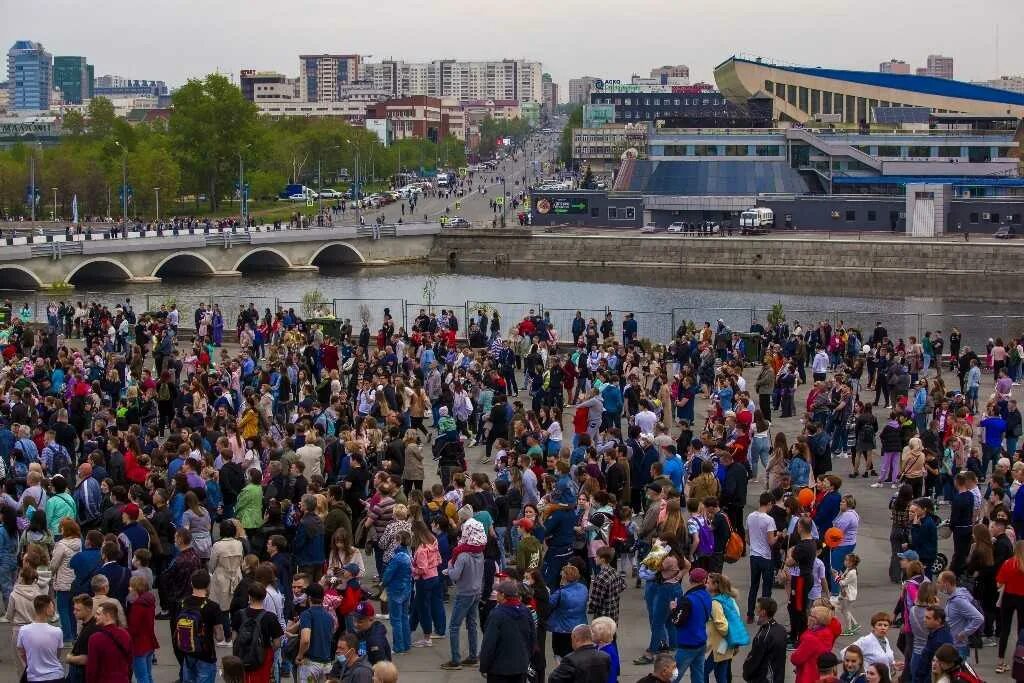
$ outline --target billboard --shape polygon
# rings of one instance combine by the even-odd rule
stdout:
[[[615,123],[615,106],[610,104],[589,104],[584,106],[584,113],[583,115],[585,128],[593,128],[608,124]]]
[[[536,209],[539,214],[554,214],[558,215],[575,214],[584,214],[588,213],[588,199],[579,197],[562,197],[554,198],[541,196],[536,199]]]
[[[384,146],[387,147],[391,140],[389,121],[388,119],[373,119],[367,118],[365,121],[365,128],[376,135]]]

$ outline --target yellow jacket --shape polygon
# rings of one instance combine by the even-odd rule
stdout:
[[[243,439],[253,439],[257,437],[259,429],[259,421],[257,413],[249,407],[247,407],[241,417],[238,426]]]

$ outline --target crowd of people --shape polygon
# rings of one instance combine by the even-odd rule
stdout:
[[[200,307],[188,332],[176,309],[137,316],[128,301],[111,309],[97,304],[56,310],[41,327],[23,322],[7,303],[0,374],[0,584],[19,672],[28,683],[65,679],[95,683],[151,682],[158,650],[170,649],[181,683],[225,681],[397,681],[403,656],[414,648],[446,648],[443,670],[476,669],[490,681],[617,682],[624,657],[650,670],[644,681],[731,681],[782,683],[794,671],[797,683],[978,682],[969,660],[972,649],[996,645],[998,674],[1009,672],[1006,651],[1024,615],[1024,516],[1024,463],[1016,449],[1022,426],[1003,343],[981,358],[965,346],[943,355],[941,343],[892,340],[880,323],[868,336],[840,325],[756,327],[765,352],[754,369],[742,339],[724,325],[684,326],[662,347],[638,338],[635,319],[576,320],[559,332],[543,314],[504,325],[498,311],[480,310],[464,322],[450,311],[421,312],[405,330],[386,313],[375,335],[346,323],[336,339],[289,310],[237,312],[238,345],[224,341],[224,315],[216,304]],[[858,496],[880,495],[854,486],[861,476],[890,487],[892,609],[867,615],[858,610]],[[795,416],[797,387],[809,384],[799,430],[772,429],[772,419]],[[643,651],[620,652],[619,626],[647,629]],[[631,594],[643,600],[647,624],[623,623],[620,606]],[[979,374],[992,358],[994,394],[981,397]],[[962,375],[961,386],[943,384],[942,364]],[[733,584],[747,571],[750,589],[742,596]],[[870,390],[885,399],[876,418]]]

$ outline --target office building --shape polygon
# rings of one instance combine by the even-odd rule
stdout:
[[[916,71],[916,75],[923,76],[929,76],[953,80],[954,76],[954,59],[951,57],[947,57],[939,55],[928,55],[926,63],[926,67],[919,67]]]
[[[331,102],[340,100],[340,87],[360,80],[362,59],[360,55],[348,54],[322,54],[320,55],[300,55],[300,98],[307,102]]]
[[[657,83],[664,85],[688,85],[690,76],[689,67],[685,65],[667,65],[652,69],[650,73],[650,78]]]
[[[1024,96],[1003,90],[929,76],[899,75],[815,67],[797,67],[772,63],[766,60],[731,57],[715,67],[715,81],[725,97],[740,105],[759,92],[773,97],[773,119],[804,123],[815,119],[836,124],[859,125],[870,122],[872,112],[879,107],[923,107],[934,113],[948,112],[978,116],[1024,116]]]
[[[648,133],[650,129],[647,123],[631,123],[629,124],[613,124],[596,127],[574,128],[572,138],[572,156],[577,168],[589,167],[594,174],[602,177],[612,175],[624,158],[646,158]]]
[[[568,102],[573,105],[582,105],[588,103],[590,91],[593,85],[598,79],[594,77],[585,76],[578,78],[570,79],[568,83]]]
[[[156,80],[130,79],[115,75],[103,75],[95,79],[93,91],[93,96],[111,97],[152,96],[167,96],[169,92],[165,82]]]
[[[289,78],[283,74],[272,71],[258,71],[250,69],[241,70],[239,79],[240,87],[243,97],[250,102],[284,100],[295,100],[300,97],[299,78]]]
[[[554,83],[550,75],[546,73],[542,75],[542,84],[543,102],[546,113],[550,116],[555,110],[559,103],[558,85]]]
[[[0,113],[6,112],[8,110],[10,102],[10,95],[9,84],[7,81],[0,83]]]
[[[905,75],[910,74],[910,65],[903,60],[891,59],[889,61],[880,63],[879,68],[879,73],[894,74],[900,74]]]
[[[14,43],[8,52],[7,75],[10,89],[9,108],[18,111],[44,111],[49,109],[51,95],[53,88],[53,64],[52,55],[44,49],[43,44],[32,41],[22,40]]]
[[[379,102],[366,107],[366,119],[388,120],[392,140],[400,140],[410,138],[422,138],[436,143],[447,137],[454,137],[461,140],[465,140],[465,114],[454,98],[440,98],[418,95]]]
[[[539,62],[506,59],[499,61],[475,61],[437,60],[427,63],[411,63],[395,60],[386,60],[379,63],[366,63],[363,67],[363,79],[399,98],[413,96],[451,97],[461,101],[487,99],[543,102],[541,66]]]
[[[260,115],[276,118],[294,117],[315,118],[334,118],[341,119],[354,124],[362,124],[366,117],[366,103],[359,101],[317,102],[306,102],[298,98],[289,100],[285,99],[277,100],[257,100],[255,103]]]
[[[77,56],[56,56],[53,60],[53,82],[54,88],[61,91],[64,104],[81,104],[93,97],[93,88],[94,70],[92,65],[88,64],[85,57]]]
[[[594,84],[587,110],[592,125],[607,120],[617,123],[630,123],[642,121],[663,121],[667,125],[685,127],[711,126],[724,127],[769,127],[772,121],[770,104],[751,110],[751,99],[758,102],[757,98],[749,98],[741,104],[731,102],[710,84],[685,85],[619,84],[599,81]]]

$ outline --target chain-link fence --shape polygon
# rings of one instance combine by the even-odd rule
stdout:
[[[468,330],[470,320],[477,320],[482,309],[486,317],[490,320],[493,312],[497,312],[500,325],[499,329],[502,336],[506,335],[511,328],[517,325],[525,318],[530,315],[539,315],[543,310],[543,306],[538,302],[507,302],[485,301],[467,301],[465,305],[467,317],[466,324]],[[491,331],[488,323],[487,332]]]
[[[406,303],[404,299],[376,299],[334,298],[333,303],[333,314],[340,320],[348,319],[353,326],[353,330],[358,330],[364,321],[371,326],[376,322],[383,321],[386,314],[390,315],[396,327],[400,326],[408,330],[409,326]]]

